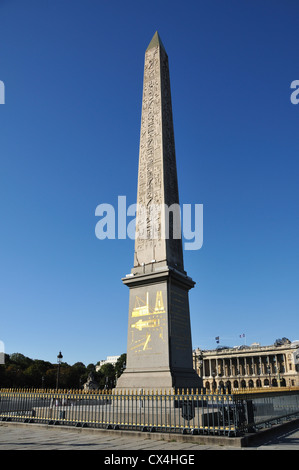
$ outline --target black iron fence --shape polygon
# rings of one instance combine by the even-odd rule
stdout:
[[[85,392],[81,391],[50,391],[38,390],[30,391],[9,389],[11,390],[0,390],[0,420],[39,423],[45,423],[49,425],[64,425],[113,429],[121,429],[165,432],[235,436],[254,431],[281,421],[299,416],[299,389],[287,389],[271,391],[260,393],[247,393],[241,392],[230,394],[179,393],[145,392],[135,393],[123,392],[119,393],[104,391]]]

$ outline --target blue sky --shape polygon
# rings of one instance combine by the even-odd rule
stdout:
[[[204,212],[203,248],[185,252],[185,268],[197,285],[190,293],[190,305],[193,346],[208,349],[216,347],[215,337],[220,335],[220,344],[231,346],[244,343],[238,335],[246,333],[246,343],[273,344],[276,338],[299,339],[298,312],[298,206],[299,106],[291,103],[291,81],[299,79],[298,54],[298,2],[290,0],[164,1],[76,0],[0,0],[0,79],[5,85],[5,104],[0,106],[0,197],[1,219],[0,244],[0,337],[8,354],[19,352],[31,357],[55,362],[60,349],[69,365],[79,361],[89,364],[126,351],[129,290],[120,281],[132,268],[134,245],[132,240],[98,240],[95,235],[95,208],[102,203],[116,204],[118,195],[125,195],[129,205],[136,200],[144,52],[157,29],[169,56],[180,198],[180,203],[203,204]]]

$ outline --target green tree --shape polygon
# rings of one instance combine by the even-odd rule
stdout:
[[[69,388],[82,388],[83,384],[86,382],[88,374],[87,370],[85,366],[82,362],[76,362],[71,368],[71,383],[69,384]]]
[[[115,365],[115,371],[116,379],[118,379],[125,369],[126,365],[126,353],[123,353],[118,359]]]
[[[20,367],[18,364],[11,363],[13,364],[8,364],[5,370],[6,385],[4,386],[9,387],[18,388],[22,387],[26,387],[26,377],[24,376],[24,372]]]
[[[57,366],[56,369],[52,364],[52,367],[47,370],[44,377],[44,384],[45,388],[50,389],[55,389],[56,385],[57,370]]]
[[[24,370],[31,365],[34,361],[20,353],[14,353],[9,356],[9,363],[12,364],[16,364],[20,369]]]
[[[101,388],[105,388],[110,389],[114,387],[115,385],[115,369],[112,363],[107,363],[102,365],[100,369],[100,373],[102,374],[101,379],[101,383],[98,385],[101,385]]]

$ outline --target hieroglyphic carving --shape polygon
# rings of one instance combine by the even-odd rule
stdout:
[[[161,52],[161,80],[163,84],[162,91],[162,110],[163,132],[163,153],[164,175],[164,186],[165,204],[169,206],[175,203],[179,205],[179,199],[177,173],[173,122],[172,106],[169,71],[168,58],[166,53],[163,49]],[[182,243],[181,239],[175,239],[171,237],[173,227],[172,220],[170,217],[169,224],[169,231],[170,237],[167,243],[167,258],[169,263],[175,265],[179,269],[183,269],[183,260]]]
[[[147,51],[145,58],[143,96],[140,141],[137,205],[137,225],[138,235],[135,249],[142,261],[141,262],[149,262],[144,256],[147,252],[147,258],[153,259],[154,229],[157,238],[160,238],[159,227],[159,214],[152,215],[152,205],[162,203],[161,180],[157,174],[162,169],[162,156],[161,151],[162,145],[161,120],[160,111],[161,107],[160,76],[160,65],[159,48],[154,48]]]
[[[183,261],[181,240],[164,239],[163,232],[161,234],[163,213],[161,209],[164,204],[170,205],[179,202],[175,156],[174,138],[168,62],[167,53],[158,45],[147,50],[145,56],[143,93],[140,140],[137,204],[136,235],[135,250],[135,266],[150,263],[153,258],[157,261],[168,260],[179,269],[183,269]],[[163,245],[159,244],[160,248],[158,255],[155,250],[156,244],[163,239]],[[171,218],[169,226],[171,232],[172,227]]]

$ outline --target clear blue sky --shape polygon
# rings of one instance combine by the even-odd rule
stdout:
[[[134,244],[132,240],[98,240],[95,235],[95,208],[102,203],[116,204],[118,195],[126,195],[129,205],[136,200],[144,52],[157,29],[169,56],[180,196],[180,203],[204,204],[204,243],[201,250],[185,252],[185,268],[197,285],[190,293],[190,304],[193,347],[215,348],[215,336],[220,336],[220,344],[231,346],[244,343],[238,335],[246,333],[246,343],[273,344],[276,338],[299,339],[298,312],[298,254],[299,106],[290,103],[291,81],[299,79],[298,54],[298,28],[299,6],[296,0],[133,1],[129,0],[0,0],[0,79],[5,83],[5,104],[0,106],[0,196],[1,218],[0,245],[0,337],[8,354],[19,352],[27,356],[55,362],[60,349],[69,365],[79,361],[89,364],[126,351],[129,290],[120,281],[132,268]]]

